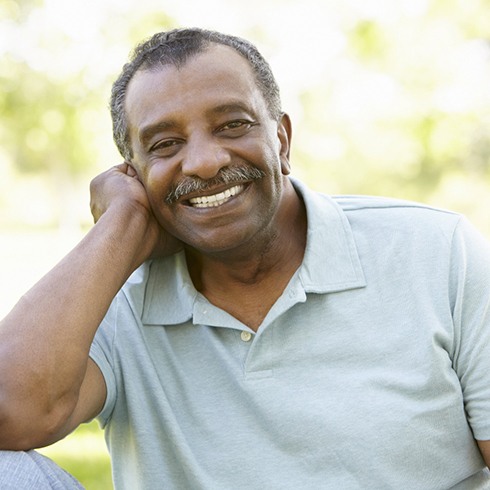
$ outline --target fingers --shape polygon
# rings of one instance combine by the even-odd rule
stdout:
[[[137,172],[132,164],[128,162],[124,162],[125,167],[126,165],[125,172],[129,177],[130,177],[134,178],[140,182],[142,182],[140,180]]]
[[[137,175],[137,174],[134,168],[128,163],[126,163],[127,168],[126,169],[126,174],[131,177],[136,177]]]
[[[132,200],[148,208],[146,192],[134,166],[125,160],[124,162],[114,166],[103,172],[94,178],[90,185],[91,200],[90,204],[94,222],[97,222],[104,212],[117,200],[122,199],[128,201]]]
[[[94,221],[95,224],[106,210],[111,199],[110,185],[115,175],[119,174],[121,176],[127,174],[128,165],[125,162],[114,166],[96,176],[90,183],[90,206]]]
[[[116,169],[123,173],[127,174],[127,170],[130,165],[128,162],[123,162],[123,163],[115,165],[107,171],[109,171],[109,172],[114,169]]]

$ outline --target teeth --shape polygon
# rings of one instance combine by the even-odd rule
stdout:
[[[203,208],[212,207],[216,207],[221,205],[228,201],[231,197],[236,195],[243,191],[244,187],[243,185],[238,185],[219,193],[214,195],[198,197],[190,199],[189,201],[194,207]]]

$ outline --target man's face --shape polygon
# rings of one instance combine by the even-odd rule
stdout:
[[[130,82],[126,97],[126,110],[133,155],[132,163],[145,187],[156,218],[167,231],[185,243],[202,252],[219,252],[231,250],[271,231],[274,226],[274,218],[281,200],[284,178],[289,172],[289,120],[285,116],[279,123],[271,118],[264,99],[256,85],[253,73],[247,61],[229,47],[213,44],[208,50],[191,58],[180,68],[168,65],[153,71],[138,71]],[[172,193],[183,180],[187,185],[182,192]]]

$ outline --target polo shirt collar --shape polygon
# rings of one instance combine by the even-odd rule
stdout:
[[[351,228],[346,216],[338,204],[329,197],[312,191],[296,179],[291,179],[295,188],[303,199],[306,207],[308,224],[307,229],[307,243],[303,262],[293,279],[298,278],[304,293],[328,293],[357,288],[365,286],[365,281]],[[143,323],[149,325],[176,325],[191,320],[194,314],[196,304],[206,300],[194,287],[188,271],[184,251],[172,256],[152,261],[146,267],[147,282],[144,296],[139,308]]]
[[[299,271],[299,276],[306,293],[329,293],[362,287],[366,285],[352,230],[349,222],[341,207],[329,196],[312,191],[297,179],[291,179],[296,190],[303,198],[307,214],[307,242],[304,259]]]

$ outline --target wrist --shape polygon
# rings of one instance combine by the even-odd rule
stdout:
[[[148,259],[158,240],[159,233],[157,224],[150,210],[141,205],[128,203],[124,203],[119,206],[112,206],[100,217],[95,226],[105,232],[116,254],[122,254],[130,259],[132,270],[136,269],[143,262]]]

